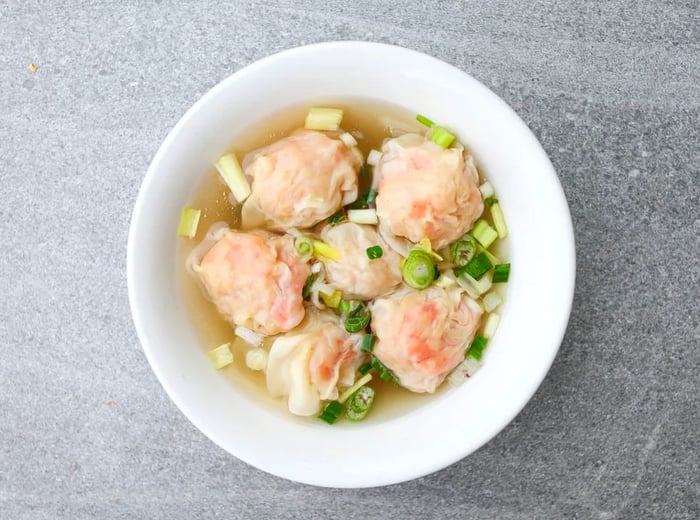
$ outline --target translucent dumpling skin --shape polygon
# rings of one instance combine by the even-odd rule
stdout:
[[[358,350],[362,340],[361,334],[349,334],[340,326],[337,315],[314,310],[309,310],[307,318],[301,327],[276,339],[270,350],[266,374],[267,387],[271,395],[278,397],[287,397],[290,412],[297,415],[307,416],[316,414],[320,411],[321,400],[336,399],[338,395],[338,388],[349,387],[354,383],[356,370],[366,356]]]
[[[463,152],[460,148],[445,149],[421,136],[414,134],[407,134],[397,138],[388,140],[383,145],[383,155],[375,170],[378,181],[377,212],[382,230],[406,238],[416,243],[425,238],[430,239],[434,248],[439,249],[456,240],[470,229],[483,210],[483,201],[477,186],[474,167],[470,161],[465,167]]]
[[[295,256],[292,237],[280,237],[264,232],[245,233],[229,231],[211,248],[201,261],[199,275],[208,295],[223,316],[233,325],[240,325],[268,335],[290,330],[303,320],[305,313],[301,294],[305,282],[310,273],[310,267]]]
[[[341,252],[341,257],[337,260],[325,263],[328,281],[343,292],[345,299],[357,299],[368,300],[385,293],[400,283],[402,278],[400,267],[401,257],[392,249],[384,241],[373,226],[363,225],[348,222],[334,226],[326,226],[321,233],[321,238],[334,248]],[[382,257],[375,259],[370,259],[367,255],[367,247],[380,246],[383,252]]]
[[[242,224],[245,229],[263,226],[269,229],[281,231],[296,227],[310,227],[333,214],[343,205],[356,200],[358,173],[363,157],[356,147],[348,147],[344,143],[321,132],[301,130],[262,149],[252,152],[246,156],[243,165],[246,176],[251,179],[251,194],[244,204],[242,211]]]
[[[464,357],[465,351],[475,335],[482,312],[481,307],[458,289],[444,289],[434,286],[422,291],[416,291],[405,287],[383,298],[378,299],[370,304],[372,315],[371,327],[377,339],[373,352],[395,375],[403,387],[415,392],[433,392]]]

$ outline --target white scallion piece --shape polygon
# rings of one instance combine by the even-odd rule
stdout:
[[[481,193],[483,198],[486,198],[494,196],[495,192],[494,188],[493,187],[490,182],[486,181],[480,187],[479,185],[479,189]]]
[[[247,343],[254,346],[259,346],[263,341],[263,336],[246,327],[237,326],[234,331],[236,335]]]
[[[452,270],[447,271],[443,272],[435,282],[434,281],[435,285],[444,289],[449,289],[458,285],[456,278]]]
[[[503,301],[500,295],[496,291],[492,291],[483,296],[482,303],[484,308],[487,312],[491,312],[499,306]]]
[[[250,350],[246,354],[246,364],[249,369],[256,371],[261,371],[266,369],[268,360],[268,353],[264,349],[260,348],[255,348]]]
[[[241,203],[251,194],[251,188],[242,170],[239,162],[235,154],[231,153],[223,156],[216,162],[215,166],[238,202]]]
[[[460,362],[449,375],[447,379],[450,385],[455,387],[459,387],[465,382],[468,377],[464,366],[464,362]]]
[[[347,216],[349,221],[358,224],[378,224],[378,218],[375,209],[351,209],[347,211]]]
[[[494,225],[500,239],[506,238],[508,232],[504,216],[501,208],[499,203],[495,202],[491,207],[490,210]]]
[[[334,131],[338,130],[342,121],[343,115],[343,109],[315,107],[310,108],[305,120],[305,128],[309,130]]]
[[[321,273],[320,272],[322,268],[322,263],[320,262],[316,262],[312,264],[311,268],[311,272],[315,274]]]
[[[196,234],[201,214],[201,210],[188,207],[183,208],[183,209],[178,229],[178,235],[193,238]]]
[[[338,399],[339,403],[344,403],[348,399],[360,388],[368,383],[372,380],[372,375],[368,373],[356,381],[353,385],[343,392]]]
[[[346,146],[351,147],[357,146],[357,142],[355,138],[354,138],[352,134],[346,132],[340,135],[339,138]]]
[[[466,371],[468,376],[471,377],[476,373],[482,365],[482,362],[470,356],[468,356],[463,363],[465,366]]]
[[[494,335],[498,327],[500,320],[500,316],[495,313],[491,313],[488,317],[484,326],[483,331],[483,335],[485,338],[490,340]]]
[[[230,349],[230,343],[225,343],[208,352],[207,354],[212,364],[216,369],[220,369],[233,363],[233,355]]]
[[[367,164],[372,165],[370,166],[375,166],[378,164],[381,159],[383,154],[379,151],[374,149],[369,152],[367,159]]]
[[[448,377],[448,382],[453,386],[457,387],[463,384],[467,379],[469,377],[473,376],[482,365],[481,361],[477,360],[470,356],[469,356],[456,367]]]
[[[464,273],[460,276],[456,277],[457,284],[466,292],[469,297],[475,300],[479,298],[481,294],[474,286],[473,279]]]
[[[479,280],[473,279],[468,273],[463,273],[457,277],[457,283],[468,293],[471,298],[475,299],[479,297],[490,289],[492,285],[492,275],[490,271],[483,275]]]

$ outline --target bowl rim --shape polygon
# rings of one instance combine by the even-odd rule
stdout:
[[[461,69],[425,53],[390,44],[348,40],[316,43],[283,50],[258,60],[234,72],[215,85],[190,107],[167,134],[152,159],[141,184],[132,212],[127,243],[127,285],[130,308],[136,332],[145,355],[160,384],[178,408],[200,431],[217,445],[244,462],[267,472],[283,478],[312,485],[355,488],[388,485],[415,479],[447,467],[479,449],[507,426],[522,410],[542,384],[558,352],[566,332],[573,303],[576,273],[575,237],[568,203],[556,172],[541,144],[526,124],[507,103],[483,84]],[[183,397],[173,385],[156,360],[154,348],[151,344],[141,317],[138,312],[138,288],[135,284],[136,256],[134,240],[136,232],[145,210],[145,193],[175,139],[186,127],[191,118],[213,98],[244,76],[256,73],[258,69],[268,67],[279,61],[304,53],[314,53],[319,50],[341,49],[346,47],[364,48],[364,52],[390,52],[429,61],[435,66],[446,68],[470,81],[474,87],[500,105],[514,124],[520,124],[524,133],[541,155],[542,164],[548,166],[543,173],[557,189],[560,200],[559,215],[565,222],[566,244],[561,245],[562,257],[569,275],[566,286],[562,288],[568,295],[561,319],[556,325],[556,347],[552,348],[546,361],[537,366],[536,383],[517,400],[513,400],[510,409],[475,441],[461,451],[457,451],[394,477],[374,481],[370,479],[363,483],[338,481],[328,484],[320,480],[292,475],[274,467],[264,467],[246,452],[225,445],[211,433],[184,401]]]

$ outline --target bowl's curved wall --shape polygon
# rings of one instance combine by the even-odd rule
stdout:
[[[254,63],[221,82],[192,107],[169,134],[153,160],[140,191],[132,217],[127,256],[128,289],[135,325],[150,365],[174,402],[201,431],[230,453],[263,470],[290,479],[321,486],[362,487],[394,483],[425,475],[461,459],[489,440],[519,412],[538,387],[554,359],[565,330],[573,296],[575,265],[573,234],[568,208],[558,179],[544,151],[527,127],[503,101],[474,79],[455,68],[426,55],[393,46],[355,42],[337,42],[292,49]],[[261,407],[238,393],[208,365],[178,298],[175,267],[176,229],[181,209],[199,180],[222,151],[254,121],[290,105],[346,96],[380,99],[426,114],[457,132],[497,190],[509,227],[512,271],[499,330],[486,353],[484,367],[463,386],[403,416],[378,423],[327,425],[292,420]]]

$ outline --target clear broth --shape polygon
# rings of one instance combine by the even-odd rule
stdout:
[[[180,240],[177,255],[177,267],[180,287],[187,313],[192,322],[204,352],[226,342],[231,342],[235,362],[220,371],[235,386],[256,401],[268,404],[288,415],[284,399],[276,399],[268,395],[263,372],[251,371],[245,364],[245,354],[251,347],[236,337],[230,324],[222,318],[212,303],[206,299],[198,284],[186,271],[185,260],[195,246],[203,240],[210,226],[217,222],[226,221],[232,229],[240,226],[240,209],[236,209],[228,200],[229,191],[213,167],[204,177],[190,199],[189,206],[202,209],[202,213],[196,236],[190,240]],[[372,149],[380,149],[384,140],[398,132],[424,132],[426,128],[415,121],[415,114],[395,106],[363,99],[347,100],[326,100],[322,103],[312,103],[291,107],[261,121],[247,130],[228,151],[235,152],[241,160],[248,152],[267,145],[289,135],[293,131],[303,126],[309,106],[332,106],[345,109],[342,128],[354,135],[364,156]],[[435,394],[417,394],[374,378],[371,385],[377,393],[370,420],[387,420],[407,412],[434,399],[441,394],[448,385],[444,383]],[[500,241],[496,253],[500,258],[504,258],[506,244]],[[263,347],[269,348],[271,341],[267,341]]]

